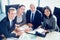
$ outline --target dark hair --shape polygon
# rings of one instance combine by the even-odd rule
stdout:
[[[25,5],[19,5],[18,9],[19,8],[20,8],[24,6],[25,8]]]
[[[47,9],[50,11],[49,19],[52,15],[52,12],[50,8],[47,6],[45,8],[44,6],[44,11]],[[48,17],[44,14],[42,15],[46,18]],[[44,13],[45,12],[43,12],[43,13]]]

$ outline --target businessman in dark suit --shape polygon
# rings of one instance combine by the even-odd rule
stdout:
[[[29,26],[33,28],[33,30],[39,28],[37,27],[41,25],[41,21],[42,15],[41,16],[42,13],[38,10],[36,10],[34,5],[32,3],[30,6],[30,11],[29,9],[26,13],[26,21],[28,25]]]
[[[9,7],[8,16],[9,17],[6,17],[2,20],[1,25],[2,23],[1,31],[2,29],[2,34],[7,38],[16,37],[20,36],[20,32],[18,33],[13,33],[13,32],[15,29],[15,25],[16,21],[15,16],[16,18],[16,9],[11,7],[10,9]]]
[[[1,29],[4,29],[2,27],[2,23],[0,21],[0,39],[1,40],[4,38],[4,34],[3,36],[2,31]]]
[[[0,40],[2,40],[1,34],[0,36]]]
[[[1,21],[0,24],[0,40],[2,40],[3,39],[2,34],[1,25]]]
[[[0,36],[0,40],[3,40],[1,38]]]
[[[42,28],[42,25],[41,27],[42,23],[41,24],[42,20],[42,16],[43,16],[41,12],[38,10],[36,10],[34,5],[32,3],[30,6],[30,10],[27,11],[26,16],[26,21],[29,27],[32,27],[33,30],[38,28]],[[46,36],[36,31],[35,35],[42,37],[44,37]],[[25,29],[29,31],[25,31],[28,32],[32,29]]]

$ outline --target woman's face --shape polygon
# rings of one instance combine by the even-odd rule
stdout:
[[[25,7],[23,5],[22,7],[18,9],[18,11],[20,14],[24,12],[25,11]]]
[[[47,9],[45,9],[44,14],[49,17],[50,13],[51,12]]]

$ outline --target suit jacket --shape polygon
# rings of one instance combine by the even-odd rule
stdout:
[[[31,22],[30,21],[31,10],[28,10],[26,14],[26,22],[28,23],[32,23],[33,25],[33,29],[36,29],[39,25],[40,27],[41,23],[42,15],[41,16],[42,13],[40,11],[36,10],[34,18],[34,20],[35,21]]]
[[[10,28],[10,23],[8,18],[6,17],[1,21],[1,25],[2,25],[0,29],[2,30],[2,34],[5,35],[6,38],[12,37],[16,37],[14,33],[10,33],[15,29],[15,25],[16,21],[14,19],[12,22],[12,26]]]
[[[2,40],[3,37],[1,36],[2,34],[1,25],[1,21],[0,23],[0,40]]]
[[[2,40],[1,36],[0,39],[1,40]]]

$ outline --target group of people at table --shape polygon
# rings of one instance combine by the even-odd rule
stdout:
[[[34,34],[42,37],[45,37],[47,33],[48,35],[49,32],[56,31],[58,28],[57,21],[56,17],[52,14],[51,10],[48,6],[44,7],[44,12],[43,13],[36,9],[35,5],[34,4],[30,4],[30,9],[26,11],[28,12],[25,13],[25,6],[24,5],[20,5],[17,10],[13,7],[10,7],[8,11],[8,15],[0,22],[0,40],[2,40],[3,37],[6,37],[7,40],[10,40],[8,38],[14,37],[12,38],[18,38],[25,33],[27,33],[36,29],[37,29],[41,28],[45,30],[42,32],[46,34],[44,35],[42,34],[37,32]],[[24,32],[20,30],[20,27],[24,26],[22,25],[27,25],[28,27],[24,29]],[[40,31],[40,30],[39,29],[39,31]]]

